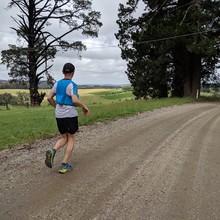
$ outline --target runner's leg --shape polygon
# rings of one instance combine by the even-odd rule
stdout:
[[[68,133],[67,136],[68,142],[67,140],[67,145],[65,150],[63,159],[62,163],[68,163],[68,161],[73,151],[73,149],[75,141],[75,135],[73,134]]]
[[[54,147],[55,150],[57,151],[59,148],[64,147],[68,140],[68,134],[66,133],[64,134],[62,134],[62,136],[56,143]]]

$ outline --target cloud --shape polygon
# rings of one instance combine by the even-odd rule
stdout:
[[[109,1],[99,0],[92,0],[92,8],[97,11],[101,12],[102,16],[101,20],[103,25],[99,31],[99,38],[87,38],[81,35],[80,32],[74,32],[67,36],[67,40],[73,39],[73,41],[80,40],[87,46],[87,50],[81,53],[81,60],[76,51],[70,51],[63,53],[60,51],[54,60],[53,66],[50,72],[56,80],[62,78],[62,68],[65,62],[72,62],[76,67],[76,73],[73,79],[79,84],[103,84],[107,83],[116,84],[127,84],[129,82],[125,73],[126,67],[125,61],[121,59],[120,50],[117,46],[118,43],[114,35],[118,29],[116,22],[117,18],[119,3],[125,3],[127,0],[113,0]],[[7,49],[9,44],[15,44],[17,38],[14,32],[10,28],[10,26],[17,26],[11,17],[12,14],[15,17],[19,10],[15,8],[6,11],[6,7],[9,1],[2,1],[0,27],[0,46],[1,50]],[[0,79],[8,79],[6,67],[1,65],[0,68]],[[56,25],[51,25],[51,31],[65,31],[65,27],[61,26],[58,30]]]

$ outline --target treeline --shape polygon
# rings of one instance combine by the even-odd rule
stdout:
[[[29,87],[29,83],[21,83],[8,80],[9,81],[5,80],[0,80],[0,89],[28,89]],[[39,84],[39,88],[42,89],[49,89],[52,87],[45,81],[41,81]]]
[[[28,87],[27,85],[16,83],[8,81],[0,81],[0,89],[27,89]]]
[[[8,108],[9,110],[9,103],[10,105],[19,106],[25,106],[29,107],[30,101],[30,97],[28,93],[24,92],[17,92],[16,96],[13,95],[9,93],[0,94],[0,106],[5,106],[7,110]]]

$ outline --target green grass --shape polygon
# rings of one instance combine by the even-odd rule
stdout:
[[[29,143],[39,138],[45,138],[57,133],[55,125],[54,116],[54,110],[50,107],[45,108],[22,108],[12,109],[8,111],[0,111],[0,128],[1,126],[0,135],[1,139],[0,140],[0,149],[10,147],[19,144]]]
[[[121,89],[115,89],[110,91],[96,92],[91,94],[97,95],[105,99],[110,100],[129,100],[134,99],[134,97],[131,91],[124,91]]]
[[[175,98],[169,98],[167,99],[144,100],[130,100],[112,103],[108,105],[92,106],[90,106],[91,115],[84,119],[83,123],[86,124],[91,124],[99,121],[99,122],[107,120],[115,119],[120,117],[133,115],[147,111],[151,111],[152,110],[175,105],[181,105],[185,103],[195,102],[194,101],[194,99],[188,98],[181,98],[183,99]]]
[[[58,134],[56,126],[56,122],[54,116],[54,109],[45,102],[42,107],[36,108],[17,108],[11,107],[11,110],[0,110],[0,149],[10,148],[17,145],[26,143],[30,143],[38,139],[51,137],[56,134]],[[87,125],[102,121],[115,119],[120,117],[132,115],[142,112],[169,106],[176,105],[181,105],[185,103],[193,102],[193,99],[187,98],[180,99],[178,98],[169,99],[143,100],[135,100],[119,101],[119,100],[112,102],[112,100],[105,100],[105,104],[87,103],[90,109],[91,113],[88,117],[83,117],[81,109],[78,109],[79,115],[79,125]],[[90,97],[97,99],[97,102],[103,101],[103,97],[98,95],[97,93]],[[82,99],[84,101],[89,97],[87,96],[83,96]]]
[[[78,109],[79,115],[79,125],[88,125],[108,120],[113,120],[121,117],[134,115],[138,113],[175,105],[181,105],[185,103],[191,103],[195,101],[195,99],[189,98],[174,98],[147,100],[134,100],[134,97],[130,91],[124,91],[123,89],[99,90],[92,89],[90,90],[81,90],[80,100],[88,105],[91,113],[88,117],[83,117],[81,109]],[[58,134],[55,117],[54,116],[54,110],[45,99],[40,108],[30,108],[9,106],[10,110],[6,111],[4,106],[0,106],[0,149],[10,148],[21,144],[30,143],[38,139],[47,138],[52,136]],[[219,96],[208,96],[206,95],[196,101],[219,101]],[[12,90],[15,95],[17,90]]]

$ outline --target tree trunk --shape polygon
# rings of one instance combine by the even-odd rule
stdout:
[[[172,96],[182,97],[185,96],[196,97],[200,95],[201,73],[202,68],[201,65],[201,57],[198,55],[194,53],[189,52],[185,46],[177,45],[179,46],[176,46],[173,54],[174,60],[175,69],[175,73],[173,87],[173,91]]]
[[[42,93],[41,91],[40,95],[38,91],[38,86],[39,80],[36,76],[36,74],[34,74],[33,77],[30,77],[29,85],[30,97],[31,106],[33,107],[37,107],[40,106],[46,94],[47,93]]]
[[[5,102],[6,110],[9,110],[8,101]]]
[[[188,60],[188,64],[189,66],[188,70],[186,74],[184,85],[184,96],[196,97],[200,95],[201,79],[201,57],[198,55],[194,53],[190,53]]]
[[[40,79],[38,75],[37,74],[37,62],[36,55],[34,51],[34,45],[33,41],[34,41],[30,35],[29,40],[29,48],[31,48],[28,54],[29,60],[29,83],[30,99],[31,105],[32,107],[36,107],[40,106],[42,101],[43,101],[44,97],[47,94],[45,93],[41,93],[39,94],[38,90],[38,86]]]
[[[183,97],[184,95],[184,87],[185,69],[185,60],[187,56],[187,52],[185,47],[182,45],[176,45],[173,52],[173,58],[175,69],[174,77],[172,86],[173,90],[172,92],[172,96],[177,97]]]
[[[30,95],[30,99],[31,105],[32,107],[37,106],[39,106],[40,105],[37,97],[38,97],[38,91],[36,83],[33,79],[30,79],[30,89],[29,87]]]

